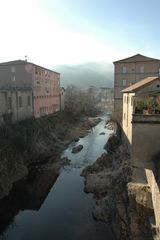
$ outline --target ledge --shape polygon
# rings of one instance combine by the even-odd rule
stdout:
[[[133,114],[132,117],[132,123],[143,123],[156,124],[160,124],[160,114]]]

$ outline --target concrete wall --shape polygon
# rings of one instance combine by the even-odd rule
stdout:
[[[12,123],[29,118],[33,116],[32,96],[32,91],[30,90],[9,90],[3,91],[5,90],[1,91],[0,92],[0,101],[1,105],[0,110],[0,125],[7,123]],[[20,102],[20,97],[21,99],[21,105]]]
[[[133,105],[133,98],[135,94],[133,93],[124,93],[123,96],[123,116],[122,125],[124,133],[126,136],[128,140],[129,144],[132,144],[132,121]]]
[[[156,226],[160,231],[160,194],[159,187],[155,178],[155,176],[152,170],[146,169],[145,168],[146,176],[147,180],[149,185],[151,189],[152,196],[153,210],[154,208],[155,222]]]
[[[142,115],[137,117],[136,115],[133,116],[132,141],[132,157],[133,161],[132,163],[134,166],[147,168],[152,169],[153,167],[153,163],[152,161],[156,155],[160,152],[160,144],[159,140],[160,134],[160,115],[154,115],[156,116],[150,115]]]
[[[4,65],[0,65],[0,88],[13,87],[31,87],[32,85],[32,74],[33,68],[32,64],[26,63],[24,64],[18,64]]]

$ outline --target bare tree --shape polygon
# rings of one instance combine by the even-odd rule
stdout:
[[[73,85],[68,85],[66,89],[65,102],[65,110],[72,113],[77,114],[83,112],[87,112],[96,110],[95,109],[95,99],[94,95],[87,90],[83,91],[77,87]]]

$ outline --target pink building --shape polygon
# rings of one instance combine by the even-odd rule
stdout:
[[[53,113],[60,110],[60,74],[56,72],[47,69],[34,65],[33,82],[33,94],[34,100],[33,98],[34,104],[34,116],[37,117]]]
[[[32,91],[33,114],[36,118],[42,116],[53,113],[60,110],[60,73],[59,73],[26,61],[19,60],[15,61],[7,62],[0,64],[0,89],[3,89],[7,87],[17,88],[20,87],[31,87]],[[22,106],[23,104],[23,98],[22,100]]]

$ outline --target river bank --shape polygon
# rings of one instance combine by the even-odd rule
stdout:
[[[151,191],[147,183],[143,183],[143,184],[137,181],[137,176],[141,177],[141,173],[138,173],[139,175],[135,176],[135,171],[137,175],[137,169],[131,166],[131,160],[125,145],[122,143],[120,134],[115,132],[109,139],[106,145],[108,153],[103,153],[101,157],[97,159],[97,160],[94,164],[87,167],[83,170],[81,174],[85,179],[85,186],[84,191],[87,193],[93,193],[96,199],[96,203],[95,207],[93,211],[93,217],[97,220],[112,224],[112,228],[117,240],[153,240],[153,232],[151,228],[151,220],[153,217],[153,209],[151,197]]]
[[[101,119],[97,117],[93,117],[81,116],[78,118],[74,116],[69,115],[64,112],[59,112],[53,116],[49,116],[39,119],[33,119],[21,122],[15,125],[9,126],[5,126],[0,129],[0,158],[1,162],[0,167],[0,199],[9,194],[11,190],[14,183],[28,175],[31,169],[41,165],[45,165],[45,167],[55,168],[57,173],[61,167],[64,163],[63,161],[59,161],[59,156],[62,151],[67,147],[69,143],[77,139],[86,135],[91,127],[95,126]]]
[[[0,239],[13,240],[29,239],[50,240],[54,239],[59,240],[65,239],[66,240],[82,240],[80,239],[89,240],[113,240],[115,239],[113,235],[109,224],[96,221],[92,218],[92,210],[95,203],[95,200],[91,194],[87,194],[83,192],[84,184],[84,180],[80,175],[83,168],[95,162],[98,157],[105,152],[104,145],[113,131],[105,128],[105,124],[109,116],[104,116],[100,122],[88,132],[87,128],[85,127],[87,134],[85,137],[80,138],[78,142],[73,140],[61,155],[61,158],[65,158],[70,159],[69,163],[62,167],[58,175],[55,173],[55,160],[53,166],[50,161],[46,164],[37,165],[33,167],[28,176],[14,184],[11,193],[6,197],[0,201],[0,215],[3,216],[0,225],[0,230],[4,232],[0,234]],[[79,145],[83,145],[83,149],[77,153],[72,153],[72,148]]]

